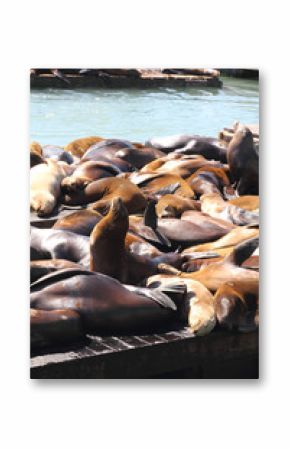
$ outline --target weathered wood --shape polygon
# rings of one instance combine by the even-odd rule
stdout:
[[[151,335],[98,337],[90,335],[85,345],[79,349],[32,356],[31,361],[31,378],[137,378],[160,377],[172,377],[176,371],[176,377],[199,378],[226,378],[237,377],[244,378],[243,371],[246,378],[258,378],[258,333],[239,334],[216,331],[205,337],[196,337],[187,329],[182,329]],[[243,370],[243,366],[248,367]]]

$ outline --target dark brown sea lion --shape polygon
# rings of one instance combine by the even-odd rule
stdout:
[[[72,232],[53,229],[40,229],[35,227],[31,227],[30,246],[31,256],[31,260],[50,259],[65,259],[83,266],[89,269],[89,262],[90,258],[89,251],[89,238]]]
[[[42,150],[44,158],[48,158],[53,159],[57,161],[61,161],[66,162],[70,164],[74,163],[74,160],[71,154],[66,151],[61,147],[54,145],[43,145]]]
[[[213,263],[208,265],[196,272],[190,273],[181,273],[180,276],[186,278],[194,279],[200,282],[210,290],[214,292],[223,284],[227,282],[232,282],[239,281],[244,282],[247,286],[249,293],[255,293],[259,278],[259,273],[253,270],[241,268],[241,264],[247,259],[248,259],[257,247],[259,241],[256,237],[256,239],[247,240],[239,245],[226,257],[222,261]]]
[[[259,285],[258,280],[252,282],[250,288],[248,282],[238,281],[224,283],[216,292],[214,298],[214,302],[217,319],[220,326],[229,330],[244,332],[250,332],[256,329],[258,325],[258,307]]]
[[[176,153],[191,155],[200,155],[209,160],[214,160],[219,161],[223,163],[227,162],[227,149],[220,145],[220,144],[216,139],[210,142],[208,138],[196,137],[191,140],[182,148],[175,150]]]
[[[63,179],[61,185],[62,191],[68,193],[72,192],[76,192],[85,188],[91,182],[102,178],[111,177],[115,176],[121,173],[117,166],[105,162],[99,161],[98,162],[92,161],[87,161],[78,165],[74,171],[70,176]]]
[[[204,194],[200,197],[201,205],[201,211],[213,217],[222,219],[230,222],[236,225],[243,226],[243,225],[258,224],[259,222],[259,214],[258,212],[246,210],[229,203],[229,202],[223,200],[222,196],[218,193],[210,193],[208,194]]]
[[[128,286],[124,286],[115,279],[99,273],[82,273],[72,269],[51,274],[32,284],[31,307],[36,309],[47,310],[65,309],[74,311],[80,314],[83,327],[86,332],[99,333],[107,333],[123,331],[127,332],[155,328],[178,318],[177,305],[183,302],[184,290],[178,295],[174,295],[174,303],[168,295],[158,290]]]
[[[222,193],[224,188],[230,185],[229,179],[224,169],[219,167],[213,167],[207,166],[199,169],[186,180],[186,181],[198,197],[204,194],[209,193]]]
[[[141,212],[145,209],[147,203],[145,198],[140,189],[135,185],[125,178],[106,178],[91,182],[84,190],[64,195],[63,202],[68,205],[81,205],[91,203],[90,208],[101,212],[103,211],[107,211],[113,198],[118,197],[122,199],[127,209],[129,214]]]
[[[77,139],[71,142],[64,147],[64,150],[70,153],[74,156],[81,158],[89,147],[104,140],[103,138],[95,136],[89,136],[91,137],[86,137]]]
[[[76,312],[72,310],[44,310],[30,309],[30,334],[31,348],[32,350],[44,348],[57,345],[61,345],[78,341],[84,338],[84,332],[82,328],[80,315]]]
[[[73,232],[86,236],[89,236],[94,227],[103,217],[99,212],[93,210],[89,210],[85,209],[85,210],[78,211],[71,213],[71,214],[57,220],[51,229],[55,229]]]
[[[76,263],[63,259],[44,259],[42,260],[35,260],[30,262],[30,282],[34,282],[43,276],[55,271],[67,268],[78,268],[82,269],[82,266]]]
[[[254,148],[253,137],[252,132],[247,127],[241,126],[237,128],[228,148],[227,158],[232,176],[236,184],[237,191],[239,195],[259,195],[259,158]]]

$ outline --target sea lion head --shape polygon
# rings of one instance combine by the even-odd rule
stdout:
[[[54,208],[55,206],[55,199],[53,195],[49,192],[45,191],[40,191],[33,193],[30,200],[31,209],[36,212],[38,216],[45,216],[50,214]]]

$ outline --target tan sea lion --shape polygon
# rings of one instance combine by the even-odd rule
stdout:
[[[255,195],[245,195],[229,200],[229,204],[231,204],[243,209],[251,211],[255,211],[260,208],[259,207],[259,196]]]
[[[242,225],[257,224],[259,223],[259,216],[258,212],[246,210],[232,204],[227,201],[224,201],[222,197],[219,193],[207,193],[209,194],[204,194],[200,197],[201,207],[201,211],[213,217],[220,218],[227,221],[240,226]]]
[[[46,159],[44,163],[39,164],[30,169],[30,205],[32,210],[36,211],[39,216],[49,215],[53,210],[57,203],[60,193],[60,187],[62,179],[70,174],[72,170],[71,166],[64,162],[57,162],[51,159]]]
[[[161,218],[170,217],[181,217],[182,213],[188,210],[199,210],[200,206],[199,202],[188,198],[183,197],[177,194],[166,194],[159,199],[156,208],[157,216]]]
[[[201,336],[208,334],[215,326],[216,322],[213,295],[204,285],[197,281],[190,279],[186,279],[168,275],[157,275],[150,277],[147,281],[147,286],[157,288],[164,287],[168,287],[173,284],[180,282],[185,284],[187,288],[186,301],[182,308],[182,313],[187,322],[189,327],[196,335]]]
[[[43,153],[41,145],[37,142],[33,141],[30,145],[30,167],[32,167],[38,164],[44,163],[44,160]]]
[[[208,265],[196,272],[190,273],[182,273],[179,275],[183,278],[188,278],[196,280],[200,282],[214,293],[223,284],[227,282],[232,282],[239,281],[244,282],[247,286],[249,293],[255,293],[259,278],[259,273],[253,270],[241,268],[241,264],[250,257],[250,256],[258,246],[258,238],[254,239],[248,240],[240,244],[227,256],[221,261]]]
[[[91,137],[86,137],[77,139],[71,142],[64,147],[64,150],[70,153],[74,156],[81,158],[89,147],[106,139],[100,137],[94,136],[89,136]]]
[[[218,252],[219,249],[225,249],[230,248],[230,251],[237,245],[245,241],[253,238],[257,238],[259,235],[259,231],[256,227],[246,226],[240,226],[242,227],[237,227],[233,229],[228,233],[224,236],[217,240],[216,241],[193,246],[184,250],[183,254],[188,254],[192,252],[202,252],[209,251]]]
[[[241,332],[251,332],[257,328],[259,319],[258,314],[259,283],[257,278],[256,280],[252,281],[249,289],[249,282],[243,282],[240,280],[224,283],[216,292],[214,298],[214,303],[217,319],[220,326],[229,330],[237,330]]]

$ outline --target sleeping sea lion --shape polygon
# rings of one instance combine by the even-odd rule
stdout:
[[[259,273],[253,270],[241,268],[241,264],[252,254],[258,245],[259,240],[256,238],[254,239],[248,240],[240,244],[227,256],[221,261],[208,265],[196,272],[190,273],[181,273],[180,276],[186,278],[194,279],[200,282],[210,290],[213,292],[217,291],[222,284],[226,282],[231,282],[240,281],[246,283],[249,293],[255,293],[259,278]]]
[[[62,147],[54,145],[44,145],[42,148],[44,158],[48,158],[53,159],[57,161],[61,161],[66,162],[70,164],[74,163],[74,159],[71,154],[64,150]]]
[[[65,151],[72,154],[74,156],[81,158],[89,147],[104,140],[103,138],[95,136],[89,136],[91,137],[80,138],[73,141],[66,145],[64,148]]]
[[[182,314],[188,324],[190,330],[200,337],[209,333],[215,326],[216,322],[213,295],[204,285],[197,281],[190,279],[181,279],[175,276],[165,275],[156,275],[151,277],[147,281],[147,286],[157,288],[166,286],[168,287],[173,284],[179,282],[186,285],[187,288],[186,299],[182,308]]]
[[[200,197],[201,207],[201,211],[213,217],[220,218],[227,221],[240,226],[244,225],[257,224],[259,223],[259,216],[258,212],[254,211],[250,211],[239,207],[229,203],[228,201],[224,201],[222,197],[219,193],[207,193],[209,194],[204,194]]]
[[[186,181],[190,186],[197,196],[198,198],[202,195],[208,193],[222,193],[225,187],[227,187],[230,185],[230,181],[228,177],[224,168],[218,167],[213,167],[207,166],[199,169],[186,180]]]
[[[35,309],[48,310],[57,310],[62,309],[76,311],[81,317],[81,322],[85,332],[96,333],[128,332],[158,328],[158,326],[171,322],[179,318],[177,312],[177,306],[183,302],[185,290],[183,289],[179,295],[174,294],[174,301],[166,294],[159,290],[128,286],[124,286],[118,281],[100,273],[82,272],[72,269],[67,269],[45,276],[31,285],[31,307]]]
[[[125,178],[117,178],[113,177],[111,178],[105,178],[92,182],[88,185],[83,190],[64,195],[63,202],[68,205],[81,205],[91,203],[89,208],[100,212],[108,210],[111,200],[115,197],[121,198],[127,209],[129,214],[143,211],[147,205],[146,200],[140,189],[135,185]]]
[[[84,338],[84,332],[82,328],[80,315],[76,312],[72,310],[44,310],[30,309],[30,336],[31,348],[32,350],[45,348],[59,344],[65,344],[78,341]]]
[[[214,298],[214,303],[217,319],[220,326],[229,330],[244,332],[250,332],[256,329],[258,325],[258,300],[259,288],[258,279],[254,281],[249,289],[249,283],[238,280],[234,282],[228,282],[223,284],[216,292]]]
[[[51,159],[46,159],[45,162],[34,166],[30,171],[30,205],[32,210],[36,211],[39,216],[49,215],[53,210],[57,203],[60,193],[60,187],[62,179],[70,174],[72,170],[71,166],[64,162],[57,162]]]

